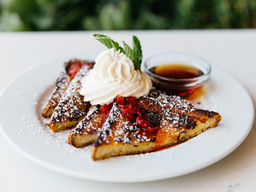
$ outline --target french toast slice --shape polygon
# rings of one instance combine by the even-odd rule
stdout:
[[[103,123],[103,115],[99,110],[100,106],[98,105],[96,106],[91,106],[88,113],[85,118],[81,120],[78,124],[75,129],[72,130],[69,134],[68,139],[68,143],[73,146],[75,147],[79,147],[84,146],[90,144],[95,141],[97,137],[97,133],[101,130]]]
[[[69,128],[71,128],[77,125],[79,121],[83,119],[87,113],[90,106],[91,106],[89,102],[85,102],[83,97],[79,92],[82,86],[81,81],[83,77],[87,76],[90,70],[91,69],[85,66],[79,71],[71,82],[65,93],[58,104],[54,111],[52,115],[49,123],[47,124],[52,131],[55,132]]]
[[[144,153],[155,151],[187,140],[199,134],[207,129],[207,128],[214,127],[218,124],[222,117],[218,113],[194,108],[192,106],[189,102],[181,100],[179,97],[173,96],[168,96],[164,94],[159,95],[166,97],[161,99],[156,97],[152,97],[152,93],[147,97],[142,97],[137,100],[137,104],[142,109],[143,117],[153,125],[157,127],[149,129],[139,127],[136,123],[129,120],[126,115],[124,115],[116,103],[114,103],[112,108],[106,121],[103,125],[101,130],[98,134],[98,136],[92,147],[92,160],[98,160],[108,158],[114,156]],[[175,105],[171,104],[173,101]]]
[[[68,62],[64,63],[64,71],[60,73],[60,74],[55,83],[55,86],[53,91],[50,97],[47,101],[45,106],[42,111],[42,115],[44,118],[48,118],[52,115],[54,110],[57,106],[61,98],[64,94],[68,87],[71,81],[74,77],[78,71],[78,70],[82,68],[82,66],[87,67],[90,69],[92,68],[95,62],[93,61],[83,60],[73,59]]]

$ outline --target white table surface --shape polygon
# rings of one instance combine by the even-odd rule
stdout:
[[[256,191],[256,126],[254,124],[248,136],[245,140],[236,150],[226,157],[218,162],[208,167],[193,173],[175,178],[152,182],[140,183],[127,183],[129,184],[99,182],[75,178],[52,171],[38,165],[25,158],[9,145],[0,134],[0,192],[39,192],[74,191],[78,192],[83,191],[146,191],[150,192],[163,191],[194,191],[199,192],[214,191],[233,192]],[[248,91],[255,105],[256,101],[256,30],[230,30],[218,31],[214,30],[208,31],[207,30],[199,31],[133,31],[111,32],[102,32],[120,42],[123,40],[129,44],[133,34],[138,36],[141,41],[143,47],[145,57],[150,56],[146,53],[148,49],[180,51],[198,55],[213,63],[229,73],[239,81]],[[76,52],[86,51],[91,48],[98,48],[102,50],[102,45],[96,41],[92,36],[93,32],[47,32],[45,33],[0,33],[0,92],[14,78],[30,68],[51,59]]]

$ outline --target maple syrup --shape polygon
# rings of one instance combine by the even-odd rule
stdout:
[[[201,76],[205,74],[202,71],[195,67],[187,65],[181,64],[164,64],[153,68],[149,69],[150,72],[161,77],[158,79],[154,78],[153,80],[153,84],[156,88],[165,92],[169,94],[172,94],[180,96],[187,98],[196,92],[200,90],[202,86],[186,86],[196,81],[195,77],[196,78]]]

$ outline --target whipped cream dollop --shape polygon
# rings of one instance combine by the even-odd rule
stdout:
[[[84,97],[84,101],[89,101],[93,105],[100,104],[104,104],[112,102],[115,97],[119,95],[126,97],[131,96],[140,97],[148,94],[152,87],[152,83],[150,79],[146,73],[134,69],[134,65],[130,58],[123,53],[116,51],[112,48],[102,52],[97,56],[96,61],[94,67],[91,71],[88,76],[84,77],[82,81],[82,87],[80,92]]]

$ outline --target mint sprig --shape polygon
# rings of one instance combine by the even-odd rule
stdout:
[[[143,56],[142,53],[141,45],[139,39],[135,36],[133,36],[133,39],[132,48],[127,44],[123,41],[123,44],[124,48],[120,47],[118,43],[113,40],[109,37],[105,35],[101,34],[94,34],[93,36],[104,45],[108,48],[110,49],[113,48],[117,51],[119,50],[132,60],[135,70],[140,70],[141,72],[141,65]]]

